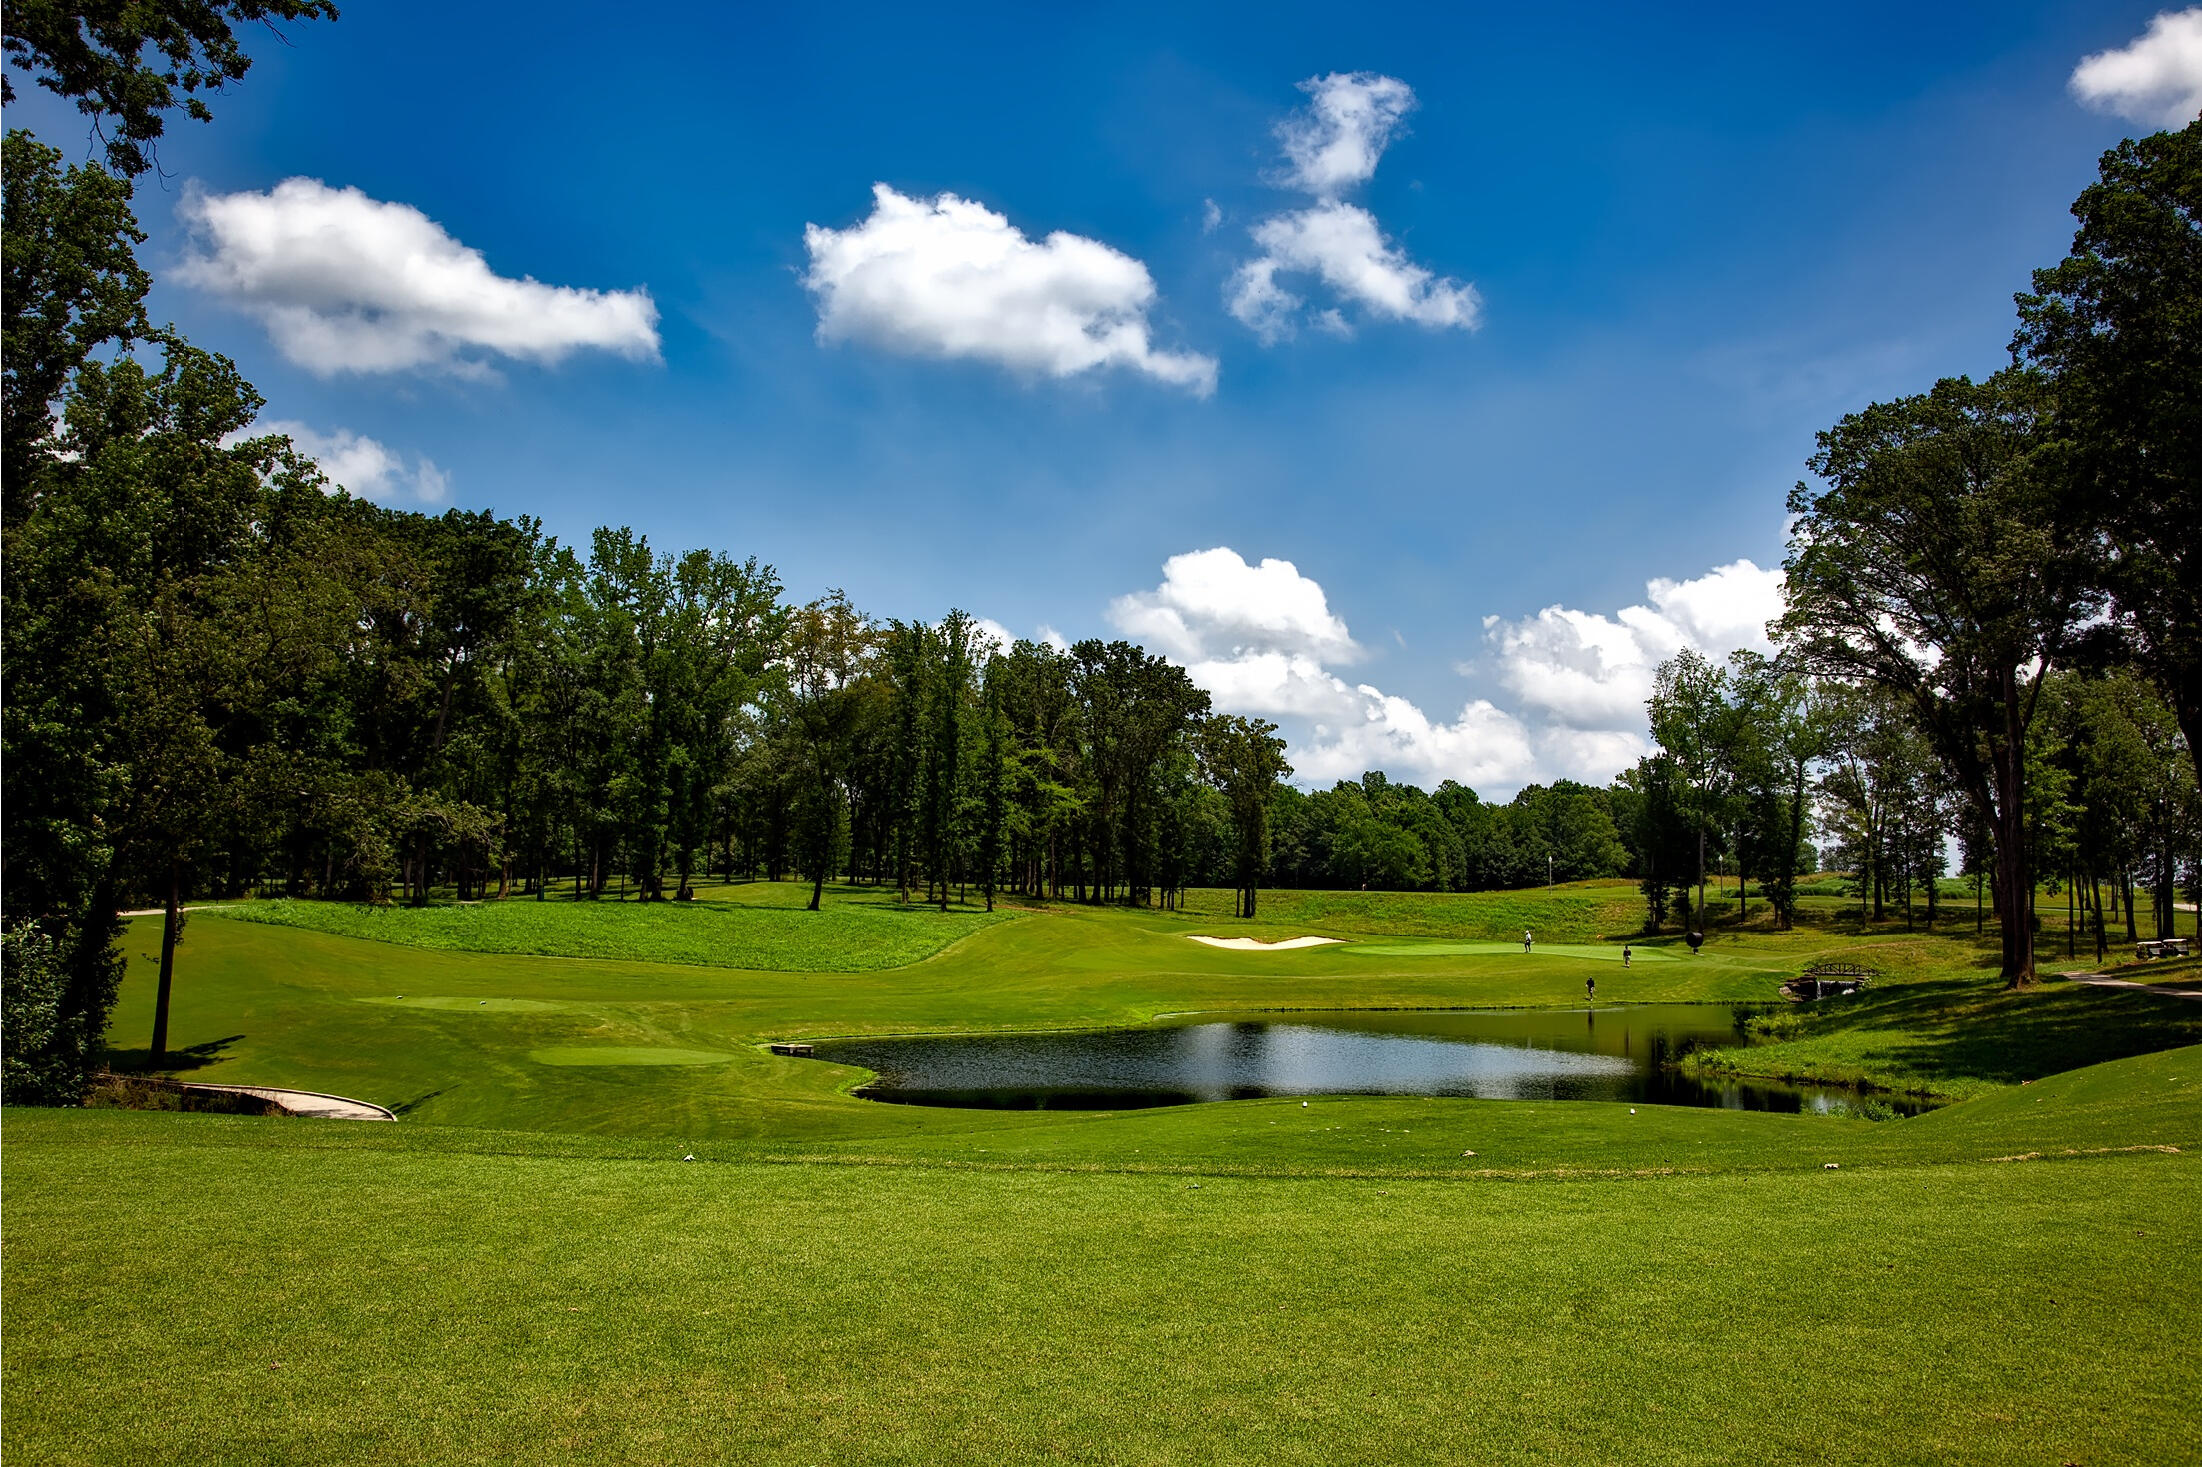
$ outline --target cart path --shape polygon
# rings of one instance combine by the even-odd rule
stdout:
[[[351,1098],[301,1090],[274,1087],[187,1082],[186,1089],[255,1096],[276,1102],[292,1115],[313,1118],[379,1121],[396,1121],[396,1115],[384,1107]]]
[[[2066,972],[2056,976],[2090,985],[2137,991],[2157,995],[2202,1000],[2202,988],[2179,988],[2161,985],[2153,985],[2096,973]]]

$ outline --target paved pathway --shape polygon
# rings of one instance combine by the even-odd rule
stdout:
[[[2157,995],[2202,1000],[2202,988],[2180,988],[2162,985],[2152,985],[2095,973],[2067,972],[2057,975],[2076,982],[2092,985],[2138,991]]]
[[[397,1117],[390,1110],[364,1101],[316,1092],[273,1087],[206,1084],[187,1082],[186,1088],[192,1090],[253,1095],[276,1102],[292,1115],[315,1118],[381,1121],[394,1121]]]

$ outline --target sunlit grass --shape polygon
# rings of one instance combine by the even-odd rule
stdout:
[[[197,915],[218,920],[253,921],[435,950],[576,957],[778,971],[859,972],[909,965],[1010,914],[910,907],[844,896],[814,913],[794,901],[724,900],[700,902],[585,902],[519,899],[414,907],[278,899],[218,907]],[[773,896],[791,898],[797,892],[787,884],[760,884]]]

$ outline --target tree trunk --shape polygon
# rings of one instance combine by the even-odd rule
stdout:
[[[2002,689],[2003,737],[1993,759],[1997,801],[1996,860],[2005,916],[2002,931],[2002,975],[2008,988],[2029,987],[2035,982],[2033,918],[2033,878],[2025,825],[2024,724],[2016,670],[2004,672]]]
[[[1777,916],[1777,928],[1785,931],[1793,929],[1796,906],[1797,853],[1803,842],[1807,769],[1806,762],[1800,759],[1797,764],[1793,792],[1789,837],[1782,859],[1784,900]]]
[[[166,1058],[169,1014],[175,950],[180,933],[180,863],[172,861],[169,886],[163,922],[162,943],[151,1050],[151,1063],[154,1068],[160,1067]]]
[[[1701,816],[1698,827],[1698,910],[1701,922],[1705,904],[1706,872],[1705,832]]]
[[[2088,900],[2091,905],[2095,939],[2096,961],[2099,967],[2107,958],[2107,933],[2101,899],[2101,885],[2097,874],[2090,872],[2088,878]]]
[[[820,830],[814,865],[813,889],[808,907],[810,911],[821,911],[824,878],[831,851],[834,830],[833,779],[822,775],[820,782]]]

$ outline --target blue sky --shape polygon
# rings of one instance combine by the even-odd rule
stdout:
[[[1253,7],[1113,6],[1074,16],[1032,7],[658,7],[644,23],[597,8],[360,5],[257,56],[210,126],[172,122],[161,182],[140,187],[158,314],[241,363],[278,420],[320,437],[374,492],[540,516],[563,539],[624,522],[667,550],[709,545],[772,562],[798,598],[838,585],[878,615],[933,616],[956,604],[1022,635],[1136,633],[1196,668],[1224,703],[1283,720],[1305,776],[1327,779],[1371,763],[1429,784],[1447,773],[1500,793],[1532,777],[1610,777],[1641,736],[1628,708],[1656,651],[1747,642],[1771,581],[1715,568],[1780,563],[1785,494],[1820,429],[1851,408],[2003,363],[2014,291],[2064,252],[2071,200],[2131,122],[2069,88],[2081,58],[2134,44],[2160,6],[1915,4],[1830,7]],[[346,269],[277,290],[233,256],[256,219],[203,208],[299,178],[364,196],[323,223],[366,230],[348,249],[398,250],[423,227],[480,254],[490,304],[431,302],[424,337],[363,354],[382,317],[312,348],[297,320],[345,307]],[[944,193],[1002,217],[990,239],[1028,245],[1040,292],[1107,288],[1144,343],[1084,370],[990,318],[951,354],[926,332],[962,329],[960,288],[898,277],[873,211],[875,183],[910,201],[924,243]],[[1404,315],[1339,290],[1250,232],[1326,209],[1376,226],[1389,266],[1426,272]],[[1304,82],[1337,74],[1412,107],[1338,181],[1295,170],[1279,127],[1337,141]],[[1264,254],[1279,261],[1297,332],[1270,342],[1228,300]],[[21,86],[10,121],[78,150],[82,125]],[[493,278],[640,297],[517,296]],[[1093,243],[1083,264],[1043,253],[1056,230]],[[805,226],[843,255],[837,295]]]

